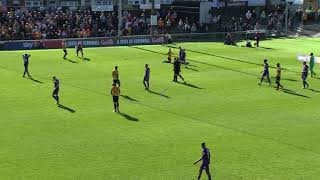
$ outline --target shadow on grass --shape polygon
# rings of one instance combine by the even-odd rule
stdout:
[[[158,95],[166,98],[170,98],[170,97],[164,94],[160,93],[150,90],[148,92],[152,94]]]
[[[281,80],[295,82],[297,82],[299,80],[286,78],[281,78]],[[271,78],[274,82],[275,81],[276,77],[270,77],[270,80]],[[257,78],[260,79],[262,78]]]
[[[250,62],[250,61],[239,59],[234,58],[220,55],[211,54],[204,52],[188,49],[185,50],[196,53],[205,55],[209,56],[216,57],[232,61],[235,61],[248,64],[260,66],[263,66],[263,64],[261,63]],[[281,69],[291,72],[293,72],[297,73],[298,72],[294,71],[284,68]],[[179,47],[171,46],[167,46],[169,47],[177,49]],[[275,69],[277,67],[272,66],[268,66],[271,68]]]
[[[300,94],[296,92],[289,89],[285,89],[285,87],[282,91],[287,94],[288,94],[292,95],[306,98],[310,98],[311,97],[301,94]]]
[[[131,116],[127,114],[120,112],[119,111],[119,115],[120,115],[126,119],[126,120],[138,122],[139,120],[140,119]]]
[[[197,86],[186,82],[178,82],[176,83],[181,84],[192,88],[199,89],[204,89],[202,88]]]
[[[313,92],[320,93],[320,91],[318,90],[312,89],[308,89]]]
[[[221,66],[208,63],[204,62],[202,62],[195,60],[187,59],[191,62],[194,62],[205,65],[210,66],[217,68],[231,71],[244,74],[253,76],[260,77],[260,75],[258,75],[251,73],[238,70],[234,69]]]
[[[37,83],[43,83],[43,82],[38,80],[31,77],[32,78],[28,78],[31,80]]]
[[[190,65],[188,65],[184,68],[186,69],[194,71],[199,72],[199,70],[193,68],[187,67]]]
[[[258,75],[246,72],[233,69],[229,68],[216,65],[208,63],[195,60],[188,59],[188,61],[197,63],[218,68],[232,71],[244,74],[255,76],[259,77],[261,76],[258,76]],[[149,52],[163,55],[166,55],[166,53],[162,53],[155,51],[139,47],[135,47],[131,46],[133,48],[138,49],[140,50]],[[254,63],[252,64],[262,66],[261,64]],[[177,47],[171,46],[167,46],[170,47],[176,48]],[[208,55],[213,56],[211,55],[206,53],[204,54]],[[189,66],[191,66],[190,64]]]
[[[64,59],[72,63],[79,63],[77,62],[67,58]]]
[[[88,58],[82,57],[80,58],[85,61],[90,61],[92,59]]]
[[[71,113],[75,113],[76,111],[73,109],[64,105],[61,104],[57,106],[60,108],[68,111]]]
[[[129,96],[125,95],[119,95],[122,97],[128,100],[136,102],[140,102],[138,100],[134,99]]]
[[[193,67],[197,67],[197,66],[192,64],[188,64],[188,66]]]
[[[252,62],[238,59],[228,57],[224,56],[216,55],[202,52],[188,49],[185,49],[188,51],[197,53],[210,56],[217,57],[228,60],[241,62],[242,63],[250,64],[259,66],[263,66],[263,64],[257,63]],[[256,76],[260,77],[260,76],[255,74],[246,72],[233,69],[216,65],[199,61],[195,60],[187,59],[188,61],[210,66],[223,69],[232,71],[240,73],[249,75]],[[133,48],[153,53],[164,55],[166,55],[166,53],[163,53],[147,49],[139,47],[134,46],[130,46]],[[298,72],[284,68],[280,68],[283,70],[285,70],[289,72],[292,72],[300,74],[300,72]],[[166,47],[176,48],[177,49],[179,47],[171,46],[170,45]],[[277,67],[269,66],[269,67],[274,69]],[[190,64],[189,66],[191,66]]]
[[[129,47],[133,48],[145,51],[149,52],[163,55],[168,55],[165,53],[163,53],[156,51],[151,50],[136,46],[131,46]]]
[[[274,48],[266,47],[259,46],[258,48],[270,50],[276,50]]]

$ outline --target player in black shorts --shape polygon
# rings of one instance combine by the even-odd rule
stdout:
[[[260,86],[263,81],[265,76],[266,77],[267,77],[269,84],[270,86],[271,84],[271,83],[269,75],[269,66],[267,62],[267,59],[264,59],[264,68],[262,72],[262,75],[261,80],[259,84]]]
[[[180,64],[181,66],[181,63],[178,58],[175,58],[175,62],[173,63],[174,69],[174,77],[173,81],[175,82],[179,81],[177,79],[178,75],[184,82],[184,78],[180,75],[181,69]]]
[[[82,59],[83,57],[83,47],[79,42],[76,46],[76,53],[78,58],[79,53],[80,51]]]
[[[200,180],[202,173],[203,170],[205,170],[207,174],[209,180],[211,180],[210,167],[209,169],[210,159],[210,154],[209,150],[206,146],[205,143],[202,143],[201,146],[203,150],[202,153],[202,157],[198,160],[193,163],[196,164],[201,161],[202,161],[202,165],[200,167],[199,171],[198,180]]]
[[[31,77],[31,76],[28,70],[29,63],[29,59],[31,55],[27,54],[25,54],[23,56],[24,66],[24,70],[23,77],[25,77],[26,73],[30,79]]]
[[[65,42],[62,42],[62,46],[64,54],[63,59],[66,59],[67,57],[67,53],[68,55]]]
[[[302,77],[304,89],[308,88],[309,86],[309,85],[306,80],[307,80],[309,67],[308,66],[305,61],[304,63],[303,61],[303,67],[302,74],[301,78]]]
[[[52,95],[52,96],[56,101],[57,105],[61,105],[59,103],[59,94],[58,96],[59,92],[59,88],[60,84],[58,79],[54,76],[53,79],[54,85],[54,89]]]
[[[113,83],[112,86],[111,91],[111,95],[113,96],[114,112],[119,112],[119,103],[120,87],[116,85],[118,84]]]

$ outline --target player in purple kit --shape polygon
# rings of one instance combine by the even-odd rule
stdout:
[[[178,75],[182,80],[183,82],[184,80],[184,78],[180,75],[181,69],[180,64],[181,66],[181,63],[178,58],[175,58],[175,60],[173,64],[174,70],[174,77],[173,81],[176,82],[178,82],[177,77],[178,79]]]
[[[259,84],[260,86],[263,81],[265,76],[266,77],[267,77],[269,84],[270,86],[271,84],[271,82],[269,76],[269,66],[267,62],[267,59],[264,59],[264,70],[261,72],[263,73],[261,79],[261,80]]]
[[[59,88],[60,84],[58,79],[54,76],[53,79],[54,85],[54,89],[52,95],[53,98],[55,99],[58,106],[60,105],[59,102],[59,97],[58,92],[59,94]]]
[[[308,66],[305,61],[304,63],[303,61],[303,67],[302,74],[301,78],[302,77],[304,89],[308,88],[309,86],[309,85],[306,80],[307,79],[309,67]]]
[[[144,87],[145,85],[145,90],[149,90],[149,85],[150,71],[150,67],[149,69],[148,64],[146,64],[145,67],[145,73],[143,81]]]
[[[183,55],[183,50],[180,46],[179,48],[179,61],[182,61]]]
[[[203,170],[205,170],[207,174],[209,180],[211,180],[211,176],[209,167],[210,161],[210,154],[209,150],[206,146],[205,143],[202,143],[201,146],[203,150],[202,155],[202,157],[198,160],[193,163],[196,164],[201,161],[202,161],[202,165],[200,167],[198,178],[198,180],[200,180],[202,173]]]

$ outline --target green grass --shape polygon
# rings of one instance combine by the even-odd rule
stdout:
[[[302,89],[300,74],[302,66],[296,59],[297,53],[317,53],[319,49],[319,39],[278,39],[261,42],[262,48],[229,47],[218,43],[190,43],[178,44],[187,49],[187,56],[191,63],[190,69],[182,68],[182,74],[191,86],[172,83],[172,66],[161,62],[166,59],[167,46],[149,46],[94,48],[85,48],[85,55],[91,61],[84,61],[75,57],[73,48],[69,50],[69,58],[78,63],[73,63],[62,59],[62,50],[45,50],[31,51],[30,72],[40,83],[22,78],[23,66],[21,55],[27,51],[0,52],[0,179],[21,179],[26,180],[46,179],[69,180],[128,179],[132,180],[183,179],[196,179],[199,167],[192,164],[201,154],[200,143],[206,142],[213,156],[211,168],[214,179],[291,179],[320,179],[320,128],[318,104],[320,100],[319,92],[320,88],[319,79],[309,79],[310,88],[315,91]],[[282,84],[292,91],[277,91],[266,83],[258,87],[262,61],[266,56],[269,60],[269,64],[273,66],[279,61],[285,69],[282,73]],[[120,98],[120,109],[125,115],[120,115],[112,112],[112,98],[109,94],[111,86],[111,72],[115,65],[119,66],[122,94],[132,99]],[[52,76],[58,76],[61,84],[60,93],[61,103],[67,107],[73,109],[75,114],[56,106],[51,95],[53,87]],[[151,69],[151,88],[155,93],[145,92],[142,82],[145,62],[149,64]],[[275,69],[271,69],[271,75],[275,76]],[[320,73],[318,64],[315,70]]]

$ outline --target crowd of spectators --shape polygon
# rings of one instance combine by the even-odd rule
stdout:
[[[23,10],[17,9],[19,10],[11,10],[6,13],[3,13],[0,17],[0,38],[5,40],[22,39],[41,39],[64,38],[70,37],[74,38],[79,37],[106,36],[114,36],[117,34],[115,30],[116,29],[117,19],[115,13],[108,13],[108,14],[89,11],[90,10],[76,11],[69,10],[63,11],[59,10],[53,11],[29,11],[25,9]]]
[[[211,19],[211,23],[216,24],[218,31],[231,32],[239,31],[254,30],[259,30],[263,29],[272,30],[278,30],[283,28],[284,24],[284,11],[280,8],[279,8],[275,11],[271,12],[267,13],[268,12],[263,11],[259,13],[254,10],[250,11],[249,9],[246,13],[239,17],[232,17],[230,18],[224,17],[220,15],[213,15]]]
[[[0,40],[6,40],[29,39],[43,39],[66,38],[101,37],[111,37],[119,35],[126,35],[124,36],[149,34],[151,29],[150,22],[150,15],[143,11],[135,11],[133,12],[123,11],[120,34],[118,34],[118,16],[113,12],[95,12],[88,10],[41,10],[11,9],[6,13],[0,14]],[[268,13],[264,11],[258,13],[254,10],[249,10],[241,16],[233,17],[216,14],[209,12],[209,23],[203,24],[189,16],[182,15],[172,10],[163,10],[156,12],[158,17],[157,28],[154,28],[155,34],[160,33],[190,33],[219,31],[220,32],[228,32],[265,29],[271,30],[284,28],[284,9],[279,7],[273,12]],[[304,11],[297,11],[294,16],[289,18],[289,27],[291,27],[295,16],[298,21],[304,21],[306,14]]]

